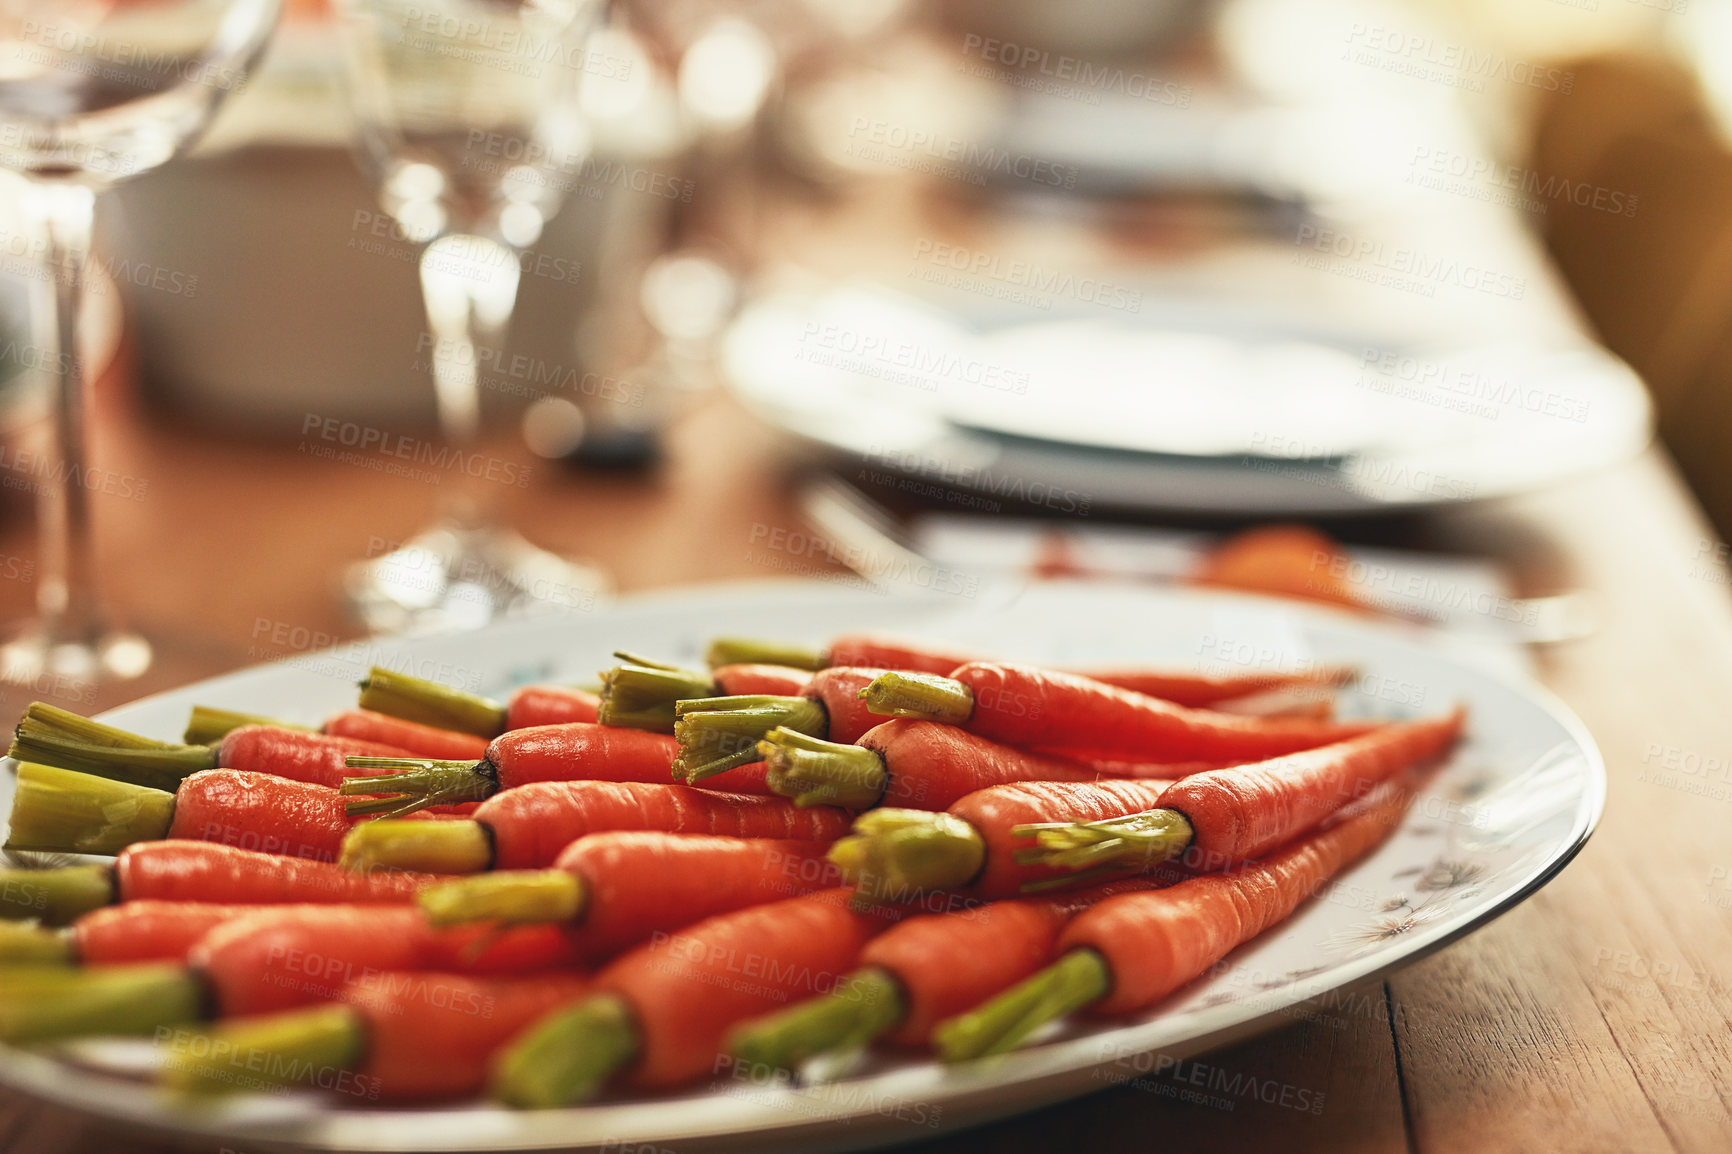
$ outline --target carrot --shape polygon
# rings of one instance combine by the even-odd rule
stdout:
[[[871,711],[883,715],[947,721],[1004,744],[1087,754],[1176,761],[1230,759],[1249,761],[1315,747],[1362,733],[1373,727],[1370,723],[1330,723],[1298,718],[1253,718],[1184,708],[1074,675],[1023,665],[972,663],[954,669],[951,678],[889,672],[866,689],[864,699]]]
[[[821,740],[787,729],[773,730],[759,746],[767,767],[770,788],[802,805],[829,803],[860,811],[888,801],[908,808],[942,810],[969,793],[995,785],[1027,780],[1086,781],[1098,778],[1097,770],[1071,760],[1015,750],[949,725],[923,721],[893,720],[873,727],[852,746]]]
[[[15,899],[0,915],[30,917],[54,925],[69,923],[84,913],[117,903],[146,901],[253,905],[303,903],[408,903],[422,886],[439,879],[432,875],[386,870],[357,874],[327,862],[269,854],[195,840],[142,841],[122,849],[112,864],[41,869],[0,870],[0,893]]]
[[[860,693],[884,671],[874,668],[832,667],[815,674],[799,696],[739,696],[680,700],[675,706],[677,717],[674,731],[681,747],[675,766],[675,774],[692,784],[757,759],[757,745],[771,730],[780,727],[845,744],[852,743],[882,721],[861,702]]]
[[[784,799],[697,789],[682,785],[629,782],[569,781],[533,783],[500,793],[478,806],[470,820],[442,820],[409,826],[393,821],[374,821],[357,826],[343,843],[342,862],[352,868],[391,866],[443,873],[471,873],[489,869],[534,869],[550,867],[567,845],[586,834],[611,830],[642,830],[830,842],[847,830],[848,816],[844,811],[826,807],[803,809]]]
[[[392,904],[409,902],[427,884],[441,880],[434,875],[384,869],[357,874],[327,861],[276,855],[200,841],[169,840],[131,845],[118,855],[111,869],[119,901],[153,899],[183,902],[221,902],[259,904]]]
[[[1251,528],[1220,543],[1201,561],[1189,578],[1191,583],[1323,602],[1365,611],[1366,607],[1342,574],[1344,558],[1334,540],[1304,525],[1280,524]]]
[[[557,926],[525,926],[498,931],[490,927],[432,928],[414,907],[325,906],[274,906],[243,913],[210,929],[187,952],[185,963],[132,963],[24,974],[14,972],[0,989],[0,1041],[45,1040],[90,1034],[147,1033],[219,1016],[241,1016],[327,1002],[338,996],[347,979],[387,969],[418,969],[477,974],[514,974],[569,968],[577,956],[571,942]]]
[[[343,796],[328,788],[264,774],[222,769],[191,774],[173,793],[27,762],[19,767],[7,847],[65,853],[114,854],[136,842],[178,839],[211,842],[269,854],[326,861],[335,860],[345,834],[355,820],[345,815]]]
[[[1094,669],[1077,672],[1099,682],[1192,708],[1209,707],[1276,690],[1304,688],[1320,689],[1337,687],[1350,681],[1354,674],[1350,668],[1335,666],[1314,666],[1303,669],[1217,675],[1171,670],[1135,669]]]
[[[172,1036],[162,1047],[167,1051],[160,1078],[170,1089],[204,1094],[308,1083],[365,1101],[418,1102],[473,1096],[484,1088],[491,1055],[534,1020],[580,996],[590,984],[586,976],[573,973],[529,974],[502,980],[416,971],[388,971],[347,980],[337,993],[337,1004],[233,1021],[204,1033]],[[353,1075],[347,1079],[331,1076],[335,1069]]]
[[[349,805],[350,815],[401,816],[435,804],[485,799],[500,791],[537,782],[587,780],[668,783],[678,743],[667,735],[636,729],[580,722],[510,731],[489,743],[479,763],[399,758],[353,758],[351,769],[387,769],[387,776],[351,778],[340,787],[345,795],[389,794]],[[763,765],[747,765],[731,770],[714,781],[712,787],[732,792],[768,794]]]
[[[794,1069],[815,1055],[839,1048],[859,1046],[878,1037],[903,1046],[925,1046],[936,1022],[968,1010],[1036,972],[1050,960],[1057,937],[1070,917],[1112,894],[1150,888],[1157,883],[1149,879],[1128,879],[1072,894],[978,904],[960,910],[911,917],[872,939],[860,953],[859,966],[832,991],[745,1023],[733,1032],[728,1046],[733,1054],[756,1067]]]
[[[398,746],[274,725],[246,725],[233,729],[212,745],[181,745],[155,741],[39,703],[31,706],[20,721],[10,753],[19,759],[170,790],[189,774],[218,767],[272,775],[334,788],[347,776],[343,760],[350,756],[403,756],[406,751]]]
[[[553,724],[596,721],[601,699],[597,694],[576,688],[550,685],[529,685],[514,691],[507,705],[506,731]]]
[[[960,666],[981,660],[979,655],[871,635],[842,635],[824,651],[736,638],[718,639],[711,644],[708,656],[712,668],[732,662],[775,661],[792,668],[818,670],[833,666],[875,667],[892,671],[947,675]],[[1082,676],[1189,707],[1202,707],[1272,689],[1297,686],[1335,687],[1350,679],[1352,671],[1343,667],[1324,667],[1215,676],[1186,670],[1133,667],[1107,667],[1070,670]]]
[[[513,729],[536,725],[595,720],[600,701],[593,693],[570,687],[534,685],[518,688],[505,705],[480,695],[380,667],[373,667],[361,684],[360,708],[436,728],[489,739]]]
[[[1311,828],[1352,799],[1360,797],[1400,771],[1445,752],[1458,739],[1465,714],[1459,708],[1441,717],[1391,724],[1347,741],[1258,763],[1205,772],[1178,781],[1162,794],[1157,808],[1120,817],[1082,823],[1048,823],[1021,827],[1021,832],[1033,833],[1042,847],[1023,856],[1059,868],[1102,868],[1108,865],[1153,864],[1184,852],[1186,864],[1194,868],[1217,869],[1260,856]]]
[[[741,838],[643,830],[593,833],[576,839],[561,852],[548,871],[499,871],[431,886],[418,897],[423,910],[437,926],[484,919],[507,922],[553,921],[581,926],[578,936],[587,956],[607,957],[656,933],[674,930],[715,914],[839,884],[839,872],[825,860],[826,842]]]
[[[72,924],[68,935],[77,959],[84,964],[114,964],[131,962],[183,960],[190,949],[214,927],[259,908],[254,906],[143,900],[90,912]]]
[[[743,663],[723,666],[713,670],[714,692],[702,696],[770,695],[794,696],[802,694],[813,676],[809,671],[779,665],[760,663]]]
[[[259,910],[215,927],[190,950],[186,960],[210,992],[216,1012],[223,1017],[262,1013],[332,1000],[347,979],[385,970],[428,969],[479,974],[524,973],[572,966],[577,959],[575,946],[559,926],[532,925],[500,930],[485,926],[434,928],[414,907],[286,906]]]
[[[620,957],[597,974],[594,994],[539,1021],[497,1056],[493,1086],[495,1095],[515,1106],[547,1107],[582,1099],[615,1077],[634,1087],[667,1087],[701,1078],[714,1070],[724,1037],[730,1026],[797,998],[831,989],[855,961],[862,946],[894,916],[851,910],[848,889],[832,889],[715,916],[671,935],[662,935]]]
[[[341,712],[326,720],[322,731],[328,735],[357,739],[391,747],[418,756],[446,759],[476,759],[482,756],[487,746],[486,740],[477,736],[438,728],[358,708]]]
[[[991,787],[968,794],[940,813],[883,807],[858,816],[851,835],[835,843],[829,858],[865,891],[893,900],[934,889],[959,892],[974,898],[995,899],[1017,897],[1025,887],[1054,878],[1074,878],[1068,870],[1017,861],[1019,847],[1026,844],[1012,831],[1031,822],[1090,821],[1138,812],[1156,804],[1172,783],[1158,780],[1104,780],[1087,782],[1028,781]]]
[[[1399,822],[1405,805],[1399,797],[1371,799],[1329,827],[1292,844],[1269,857],[1228,872],[1200,875],[1167,888],[1110,897],[1073,919],[1058,937],[1059,961],[975,1011],[940,1023],[933,1034],[941,1055],[950,1061],[1009,1051],[1045,1023],[1085,1007],[1098,1014],[1125,1014],[1145,1009],[1199,975],[1234,949],[1286,918],[1336,874],[1380,844]]]

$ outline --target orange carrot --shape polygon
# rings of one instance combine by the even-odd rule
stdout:
[[[847,973],[865,942],[894,919],[894,914],[855,912],[847,889],[831,889],[715,916],[672,934],[662,934],[620,957],[597,974],[594,993],[534,1024],[497,1056],[494,1092],[516,1106],[553,1106],[580,1099],[614,1078],[636,1087],[667,1087],[695,1080],[720,1070],[723,1038],[732,1025],[788,1002],[830,990]]]
[[[846,1046],[857,1047],[879,1038],[909,1046],[925,1045],[936,1022],[968,1010],[1032,974],[1051,960],[1054,943],[1069,918],[1113,894],[1151,888],[1157,882],[1143,878],[1126,880],[1055,898],[1001,900],[949,912],[912,916],[873,938],[860,953],[859,964],[834,990],[743,1024],[731,1034],[731,1052],[756,1068],[796,1069],[813,1056]]]
[[[434,929],[414,907],[288,906],[259,910],[215,927],[189,951],[187,963],[206,982],[221,1017],[263,1013],[332,1000],[347,980],[377,971],[420,969],[470,973],[523,973],[570,967],[578,958],[574,945],[559,926],[533,925],[500,930],[487,926]]]
[[[805,690],[812,677],[811,672],[786,666],[758,663],[743,663],[719,667],[712,672],[715,683],[714,696],[763,695],[799,695]]]
[[[1267,858],[1226,872],[1200,875],[1167,888],[1112,896],[1072,919],[1058,938],[1059,959],[1045,970],[978,1009],[938,1024],[933,1036],[947,1061],[1010,1051],[1046,1023],[1083,1007],[1103,1016],[1144,1010],[1195,978],[1234,949],[1288,917],[1331,878],[1382,842],[1399,822],[1404,807],[1400,798],[1370,800],[1327,828],[1290,845]]]
[[[760,745],[772,789],[803,804],[829,803],[860,811],[884,803],[917,809],[943,810],[965,795],[990,786],[1025,780],[1090,781],[1100,776],[1093,768],[1064,758],[1030,753],[1004,746],[950,725],[924,721],[894,720],[876,726],[851,745],[822,740],[787,729],[773,730]]]
[[[976,662],[956,668],[948,678],[891,673],[877,679],[865,692],[866,703],[877,714],[949,721],[1004,744],[1104,756],[1154,760],[1257,760],[1341,740],[1374,728],[1370,723],[1330,723],[1298,718],[1255,718],[1189,709],[1081,677],[1032,666]]]
[[[506,709],[506,730],[573,722],[596,722],[600,700],[597,695],[586,691],[554,685],[530,685],[513,692]]]
[[[659,932],[668,932],[713,915],[838,884],[841,875],[825,860],[826,842],[627,830],[587,834],[568,845],[549,870],[495,871],[432,886],[420,895],[420,905],[434,924],[445,925],[479,921],[546,922],[571,925],[588,958],[606,958]]]
[[[838,637],[823,651],[734,639],[720,639],[712,647],[712,662],[731,655],[736,660],[773,660],[777,657],[803,669],[821,669],[832,666],[876,667],[885,670],[946,675],[961,665],[983,660],[979,654],[860,633]],[[1218,676],[1174,668],[1126,667],[1074,668],[1070,672],[1189,707],[1203,707],[1271,689],[1307,686],[1330,687],[1344,683],[1352,671],[1335,667],[1222,675]],[[729,693],[774,692],[770,690],[725,690]]]
[[[830,856],[848,878],[859,882],[863,890],[888,901],[906,901],[909,895],[935,890],[958,892],[975,898],[1000,899],[1020,896],[1025,887],[1056,878],[1081,881],[1069,869],[1018,862],[1018,851],[1028,843],[1012,831],[1033,822],[1091,821],[1144,811],[1157,802],[1172,783],[1158,780],[1103,780],[1079,782],[1028,781],[989,787],[964,796],[942,813],[884,807],[860,815],[851,835],[833,846]]]
[[[1181,812],[1193,828],[1193,842],[1186,861],[1211,869],[1260,856],[1312,827],[1339,808],[1405,768],[1444,752],[1458,739],[1465,714],[1459,708],[1442,717],[1394,724],[1343,742],[1258,763],[1197,774],[1176,783],[1161,796],[1159,807]]]
[[[471,820],[438,821],[406,829],[392,820],[366,823],[353,830],[343,848],[343,863],[353,866],[392,865],[448,873],[474,872],[485,869],[526,869],[550,867],[569,843],[586,834],[611,830],[642,830],[828,842],[845,833],[849,815],[832,807],[801,808],[781,798],[725,793],[680,785],[631,782],[567,781],[533,783],[499,793],[477,807]]]
[[[322,729],[326,734],[357,739],[395,748],[419,756],[446,759],[476,759],[482,756],[487,746],[486,740],[477,736],[427,725],[357,708],[343,711],[328,719]]]
[[[263,907],[257,906],[142,900],[95,911],[78,919],[70,928],[70,936],[78,961],[88,965],[152,961],[183,961],[188,951],[214,927]]]
[[[304,903],[383,904],[407,903],[426,884],[439,880],[436,875],[394,870],[352,872],[326,861],[264,853],[201,841],[168,840],[138,843],[123,850],[113,864],[114,887],[119,901],[157,900],[186,903],[202,902],[264,904]]]
[[[591,982],[585,975],[557,972],[492,979],[445,973],[392,971],[358,977],[345,982],[338,999],[364,1017],[364,1038],[354,1070],[383,1101],[398,1102],[446,1100],[471,1096],[483,1090],[492,1054],[538,1018],[584,994]]]
[[[483,800],[501,791],[533,783],[582,780],[669,783],[678,744],[673,737],[640,729],[576,722],[514,730],[492,740],[479,763],[402,758],[369,758],[352,762],[352,769],[383,769],[386,776],[350,778],[341,788],[345,795],[384,794],[349,806],[351,815],[382,814],[395,817],[441,803]],[[769,793],[762,764],[735,767],[708,784],[713,788],[740,793]]]

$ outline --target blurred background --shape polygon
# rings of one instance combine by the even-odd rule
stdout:
[[[950,594],[1028,575],[1086,573],[1244,585],[1545,640],[1584,628],[1568,588],[1515,588],[1496,558],[1451,556],[1439,515],[1613,467],[1659,436],[1723,536],[1732,524],[1732,480],[1721,451],[1732,428],[1732,5],[1704,0],[1077,0],[646,0],[608,4],[294,2],[245,81],[226,83],[208,131],[101,191],[80,319],[94,587],[150,647],[112,696],[386,630],[470,628],[502,615],[585,612],[618,593],[699,581],[796,576]],[[52,534],[39,545],[37,510],[54,496],[56,357],[39,335],[45,247],[27,203],[35,183],[65,175],[29,165],[0,191],[1,603],[20,618],[64,604]],[[7,698],[108,699],[112,682],[54,654],[11,662]],[[115,41],[72,39],[13,12],[10,83],[53,53],[114,63]]]

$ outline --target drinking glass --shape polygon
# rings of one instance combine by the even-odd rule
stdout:
[[[586,45],[605,14],[605,0],[337,0],[346,78],[363,166],[405,239],[420,245],[419,272],[427,319],[437,417],[449,451],[473,453],[482,424],[481,351],[498,349],[514,308],[522,261],[565,196],[582,178],[591,138],[580,104],[581,86],[591,75],[606,78],[608,63],[593,58]],[[486,508],[485,481],[460,467],[446,472],[436,524],[399,549],[351,568],[347,590],[357,611],[373,628],[403,631],[477,627],[502,614],[581,607],[603,581],[594,570],[550,554],[495,523]]]
[[[108,186],[158,166],[192,145],[225,99],[242,87],[276,23],[278,0],[0,0],[0,163],[23,176],[22,214],[36,260],[36,362],[49,378],[49,462],[37,484],[40,549],[37,617],[0,644],[0,679],[33,685],[49,677],[58,688],[91,687],[141,675],[152,662],[152,646],[139,634],[117,627],[103,605],[94,581],[85,413],[90,385],[80,358],[80,313],[86,286],[95,199]]]

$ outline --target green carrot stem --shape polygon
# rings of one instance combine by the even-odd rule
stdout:
[[[623,663],[602,673],[603,687],[597,721],[603,724],[666,733],[674,733],[675,703],[683,699],[712,695],[715,687],[709,674],[652,661],[624,653],[616,653]]]
[[[65,925],[85,913],[114,903],[115,897],[113,870],[107,865],[83,865],[49,869],[0,869],[0,919],[34,919],[50,925]]]
[[[400,769],[405,772],[362,778],[347,778],[338,790],[345,796],[385,794],[385,798],[369,797],[346,803],[346,813],[351,817],[387,812],[393,817],[401,817],[431,806],[483,800],[498,791],[497,773],[486,759],[478,763],[434,759],[351,756],[344,759],[347,768]]]
[[[436,821],[375,820],[355,826],[345,837],[338,860],[345,867],[362,872],[380,868],[406,869],[432,873],[459,874],[476,873],[492,867],[493,847],[490,832],[478,822],[466,820]]]
[[[1098,821],[1081,823],[1042,823],[1013,826],[1014,835],[1033,836],[1038,846],[1018,850],[1013,857],[1018,864],[1034,864],[1075,871],[1111,865],[1126,869],[1147,869],[1183,854],[1194,838],[1194,829],[1182,813],[1171,809],[1156,809]]]
[[[314,1082],[331,1070],[354,1069],[363,1058],[366,1039],[365,1020],[352,1008],[341,1005],[327,1005],[247,1018],[206,1030],[177,1032],[157,1045],[161,1060],[157,1073],[159,1083],[178,1093],[206,1096]]]
[[[9,757],[172,791],[190,773],[217,767],[218,750],[208,745],[186,745],[157,741],[96,722],[59,708],[38,703],[30,707],[17,726]]]
[[[485,697],[374,665],[360,685],[359,707],[383,714],[440,728],[491,738],[505,731],[507,724],[507,707]]]
[[[563,870],[500,870],[430,886],[417,893],[418,903],[432,925],[443,926],[480,921],[494,921],[506,924],[535,923],[569,923],[577,921],[587,908],[588,890],[581,878]]]
[[[181,965],[152,963],[81,969],[59,966],[17,966],[0,968],[0,1041],[17,1044],[93,1035],[148,1035],[160,1028],[200,1020],[204,995],[200,982]]]
[[[214,745],[233,730],[248,726],[258,725],[302,731],[312,731],[312,727],[303,726],[264,716],[200,705],[194,705],[182,739],[185,743],[199,745]]]
[[[759,759],[758,744],[772,729],[783,728],[813,735],[827,730],[828,714],[820,703],[796,696],[745,695],[684,700],[677,704],[678,718],[673,732],[681,745],[673,767],[674,776],[693,783]]]
[[[906,999],[899,981],[886,970],[869,966],[844,977],[831,992],[740,1025],[732,1034],[727,1048],[736,1056],[756,1065],[792,1070],[819,1054],[862,1048],[897,1025],[906,1015]]]
[[[76,961],[72,942],[66,931],[20,922],[0,922],[0,973],[7,967],[21,965],[44,966],[69,965]]]
[[[866,812],[855,820],[852,834],[837,841],[827,855],[848,880],[858,883],[863,893],[891,903],[906,892],[961,888],[971,882],[985,866],[985,842],[970,823],[947,813],[883,807]]]
[[[881,715],[962,724],[972,716],[974,705],[973,694],[963,683],[947,677],[915,672],[887,672],[878,677],[861,691],[860,696],[870,712]]]
[[[1106,960],[1093,949],[1080,948],[1069,951],[1049,967],[972,1011],[941,1021],[933,1031],[933,1044],[942,1060],[950,1062],[1009,1052],[1045,1024],[1061,1018],[1104,997],[1111,990],[1111,975]]]
[[[29,762],[19,765],[6,849],[69,853],[114,854],[133,842],[166,838],[173,818],[175,797],[172,793]]]
[[[830,664],[827,653],[822,650],[790,644],[747,638],[723,637],[712,641],[706,650],[706,663],[712,669],[727,665],[744,664],[771,664],[813,671],[822,670]]]
[[[784,727],[771,730],[756,747],[767,768],[767,782],[772,790],[802,806],[829,804],[857,810],[869,809],[880,801],[889,783],[889,773],[881,755],[865,747],[827,741]]]
[[[516,1108],[551,1108],[570,1105],[593,1096],[612,1075],[635,1060],[641,1047],[641,1033],[629,1006],[615,994],[590,996],[574,1006],[545,1017],[496,1055],[489,1093],[496,1099]]]

